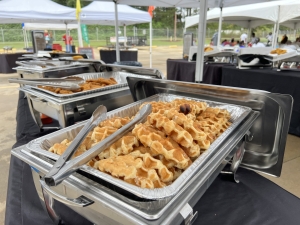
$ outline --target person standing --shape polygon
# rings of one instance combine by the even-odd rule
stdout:
[[[267,39],[267,46],[271,45],[272,44],[272,40],[273,36],[271,31],[266,37]]]
[[[65,43],[66,47],[66,52],[71,53],[72,53],[72,42],[73,40],[71,36],[66,34],[64,34],[62,38]]]
[[[245,43],[247,43],[247,39],[248,37],[246,33],[243,33],[240,37],[240,41],[242,42],[243,41]]]
[[[218,43],[218,32],[215,32],[213,35],[212,40],[211,38],[211,42],[213,46],[217,46],[218,45],[217,41]]]
[[[251,42],[252,46],[254,44],[256,40],[255,34],[256,33],[252,32]]]
[[[46,36],[45,38],[46,42],[46,49],[52,49],[53,45],[53,37],[51,32],[49,32]]]

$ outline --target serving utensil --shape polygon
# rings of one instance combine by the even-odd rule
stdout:
[[[102,141],[93,146],[92,148],[85,152],[81,155],[69,161],[74,154],[80,144],[84,139],[84,138],[91,129],[93,124],[97,117],[101,117],[103,121],[106,117],[106,111],[104,114],[103,108],[96,109],[93,115],[90,120],[79,133],[64,153],[57,161],[49,172],[49,173],[45,175],[44,179],[47,185],[51,186],[55,186],[59,184],[66,178],[77,170],[79,169],[79,167],[85,164],[98,155],[112,144],[119,139],[125,134],[131,130],[132,130],[135,125],[136,124],[144,121],[149,114],[150,114],[152,110],[152,105],[148,104],[141,108],[141,109],[136,115],[133,120]],[[96,124],[100,123],[98,119]]]
[[[60,79],[51,79],[46,78],[38,79],[30,79],[16,78],[12,78],[8,79],[9,83],[15,83],[31,85],[38,86],[36,85],[47,86],[62,88],[68,90],[77,90],[82,87],[79,86],[79,84],[83,82],[83,79],[79,77],[66,77],[68,78]]]

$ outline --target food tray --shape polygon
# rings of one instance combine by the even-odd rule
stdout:
[[[213,48],[213,50],[208,52],[204,52],[204,56],[208,56],[216,54],[221,52],[217,47],[209,46],[209,47]]]
[[[107,113],[107,118],[111,118],[116,116],[123,117],[129,116],[130,117],[136,114],[140,107],[144,102],[157,101],[169,102],[175,99],[182,98],[206,102],[211,107],[217,107],[222,109],[226,109],[230,112],[231,116],[230,122],[232,122],[231,126],[220,136],[212,143],[210,147],[193,162],[191,166],[186,169],[172,184],[164,188],[158,189],[145,189],[132,185],[110,175],[85,165],[80,168],[86,172],[102,179],[135,195],[143,199],[160,200],[167,199],[177,194],[184,185],[207,163],[210,158],[220,150],[218,147],[221,142],[229,135],[246,116],[250,113],[251,109],[247,107],[227,104],[216,102],[199,99],[183,97],[183,96],[164,94],[158,94],[115,110]],[[34,140],[28,143],[26,147],[31,151],[55,160],[59,159],[59,155],[47,151],[47,142],[53,143],[59,143],[67,138],[73,140],[83,126],[84,126],[84,122],[53,133]]]
[[[28,63],[24,62],[22,66],[19,66],[12,69],[19,70],[23,70],[27,71],[29,70],[35,72],[47,72],[47,71],[67,69],[82,66],[86,66],[90,65],[88,63],[74,62],[69,63],[69,62],[53,60],[50,60],[46,61],[37,61],[37,64],[33,63],[36,61],[29,61]],[[37,66],[42,64],[43,64],[43,62],[45,67]],[[50,63],[54,65],[46,65],[46,63]]]
[[[115,72],[110,72],[92,73],[88,73],[76,75],[74,76],[83,78],[84,80],[102,78],[113,78],[119,83],[115,85],[111,85],[100,88],[84,91],[79,92],[70,94],[59,94],[40,88],[39,87],[26,85],[26,87],[30,87],[31,88],[48,94],[57,98],[62,99],[72,98],[84,95],[100,92],[119,88],[126,87],[128,86],[126,78],[128,76],[140,77],[144,77],[146,76],[139,75],[135,75],[130,73],[119,71]],[[71,77],[73,76],[68,76]]]
[[[293,57],[297,55],[297,51],[292,49],[284,48],[280,48],[287,51],[285,54],[277,55],[279,54],[269,54],[264,57],[265,58],[268,60],[272,61],[273,62],[286,59]]]

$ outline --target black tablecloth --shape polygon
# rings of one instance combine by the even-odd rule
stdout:
[[[10,53],[6,54],[0,54],[0,73],[14,73],[17,71],[12,69],[13,68],[17,66],[15,63],[17,60],[18,62],[18,58],[22,56],[25,53]]]
[[[300,199],[292,195],[270,181],[259,175],[254,172],[243,169],[238,169],[238,175],[241,182],[238,184],[224,180],[220,174],[193,209],[200,214],[194,224],[209,225],[255,225],[259,224],[268,225],[280,225],[284,224],[293,225],[300,225]],[[30,167],[25,163],[13,156],[11,158],[6,207],[5,225],[48,225],[52,224],[47,214],[43,211],[33,183]],[[17,142],[14,147],[20,146],[37,137],[46,133],[39,133],[39,129],[35,125],[29,113],[27,102],[22,92],[19,97],[19,101],[17,115]],[[59,204],[59,208],[62,215],[65,215],[64,220],[65,224],[77,225],[92,224],[62,204]]]
[[[268,91],[273,93],[290,94],[294,99],[293,107],[290,125],[289,133],[295,135],[300,136],[300,73],[292,71],[278,71],[271,69],[256,69],[242,70],[230,67],[222,67],[222,85],[228,86],[248,88],[257,89]]]
[[[180,59],[168,59],[167,62],[167,79],[170,80],[182,81],[191,82],[195,82],[195,80],[196,62],[190,62],[186,60]],[[227,66],[232,66],[231,64],[225,63],[210,63],[204,65],[203,78],[203,83],[220,85],[221,84],[222,74],[222,67]]]
[[[100,50],[100,59],[106,63],[106,64],[110,64],[116,62],[116,50]],[[128,50],[124,51],[120,51],[120,61],[138,61],[138,51],[131,51]]]

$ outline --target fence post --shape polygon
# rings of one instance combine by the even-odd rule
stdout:
[[[169,39],[169,28],[167,26],[167,39]]]
[[[56,34],[54,29],[53,34],[53,38],[56,42]]]
[[[96,27],[96,36],[98,42],[98,27]]]
[[[2,38],[2,42],[5,42],[4,37],[3,28],[1,28]]]

